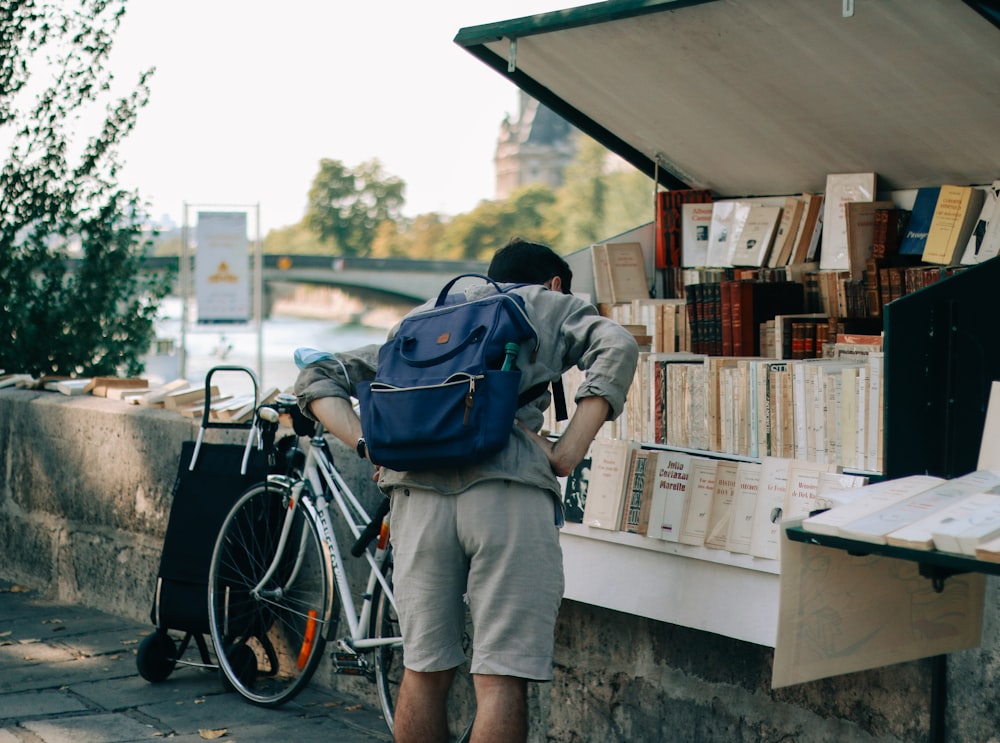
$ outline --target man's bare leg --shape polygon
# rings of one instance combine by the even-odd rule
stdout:
[[[454,674],[454,669],[435,672],[418,672],[405,669],[394,714],[394,740],[398,743],[448,743],[447,699],[448,693]]]
[[[526,679],[508,676],[473,674],[477,703],[477,710],[470,743],[522,743],[527,740],[527,711],[526,694],[527,684]]]

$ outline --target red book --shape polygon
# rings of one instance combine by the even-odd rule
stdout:
[[[737,281],[723,281],[720,286],[721,294],[721,353],[725,356],[734,355],[734,331],[736,319],[736,313],[734,313],[733,302],[737,298],[738,292]]]
[[[709,203],[713,200],[711,190],[695,189],[683,190],[658,191],[656,195],[655,222],[655,257],[657,270],[682,266],[682,203]]]

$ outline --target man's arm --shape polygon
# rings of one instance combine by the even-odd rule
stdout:
[[[590,445],[600,428],[606,421],[610,411],[609,403],[602,397],[594,396],[580,399],[564,433],[554,442],[521,425],[522,429],[535,440],[545,453],[555,474],[559,476],[568,476],[585,456]]]
[[[313,400],[309,405],[309,409],[313,416],[323,425],[326,430],[348,446],[353,449],[362,435],[361,423],[350,401],[340,397],[320,397]]]

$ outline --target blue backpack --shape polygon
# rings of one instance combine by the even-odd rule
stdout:
[[[508,441],[516,412],[523,400],[519,400],[520,370],[502,371],[506,343],[517,343],[523,359],[535,351],[538,336],[528,317],[521,297],[480,274],[462,274],[447,282],[432,307],[404,318],[395,336],[381,347],[374,381],[357,385],[362,428],[372,462],[397,470],[421,470],[458,467],[473,464],[502,450]],[[495,292],[470,301],[463,292],[448,293],[459,279],[470,276],[484,279],[494,286]]]

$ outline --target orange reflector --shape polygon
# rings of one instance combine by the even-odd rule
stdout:
[[[311,653],[315,636],[317,621],[317,614],[316,610],[308,610],[308,616],[302,644],[297,661],[297,665],[300,670],[304,669]]]

